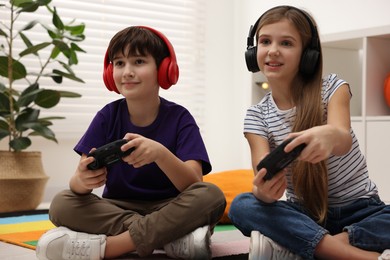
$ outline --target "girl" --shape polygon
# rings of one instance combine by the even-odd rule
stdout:
[[[241,194],[235,198],[230,208],[229,217],[245,236],[251,236],[249,259],[356,259],[390,259],[390,235],[390,206],[386,206],[380,199],[376,185],[369,178],[365,158],[361,153],[357,139],[351,127],[349,106],[351,91],[347,83],[333,74],[322,78],[322,60],[321,47],[315,23],[312,17],[302,10],[289,6],[279,6],[269,10],[259,18],[250,32],[248,44],[256,33],[256,46],[248,46],[246,57],[249,70],[254,72],[260,69],[267,79],[271,90],[259,103],[248,109],[244,124],[244,133],[251,150],[252,164],[254,169],[263,157],[286,139],[295,138],[284,148],[285,152],[289,152],[299,145],[305,143],[305,147],[297,161],[280,172],[270,180],[264,180],[266,169],[255,170],[252,193]],[[287,201],[280,200],[286,190]]]

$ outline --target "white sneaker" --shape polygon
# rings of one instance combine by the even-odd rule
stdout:
[[[188,234],[183,237],[165,245],[164,249],[167,255],[172,258],[185,259],[197,259],[202,260],[211,259],[210,237],[211,235],[210,231],[209,226],[205,226],[197,229],[191,233]]]
[[[381,256],[378,257],[378,260],[390,260],[390,249],[388,249],[384,251]]]
[[[59,227],[48,231],[42,235],[38,242],[36,249],[36,254],[39,260],[45,260],[75,259],[79,260],[100,260],[104,258],[104,255],[106,243],[106,235],[98,235],[76,232],[64,227]]]
[[[285,248],[279,245],[275,242],[269,238],[265,236],[258,231],[251,231],[250,245],[249,254],[248,260],[283,260],[287,259],[294,260],[301,260],[302,258],[294,254]]]

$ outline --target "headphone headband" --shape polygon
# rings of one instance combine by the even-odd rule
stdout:
[[[165,57],[161,62],[158,68],[158,82],[160,86],[164,89],[168,89],[173,85],[177,83],[179,75],[179,69],[177,64],[175,52],[173,46],[165,35],[153,28],[145,26],[134,26],[138,28],[143,28],[149,30],[161,39],[166,45],[169,52],[169,56]],[[106,86],[108,90],[113,91],[119,93],[114,81],[113,76],[113,68],[112,64],[109,59],[109,49],[107,49],[104,60],[104,64],[103,79]]]
[[[247,51],[245,52],[245,56],[248,70],[252,72],[256,72],[260,71],[257,62],[257,44],[258,43],[254,44],[254,39],[257,29],[258,25],[264,16],[271,11],[280,8],[286,8],[289,10],[295,10],[302,14],[305,18],[310,26],[311,34],[311,40],[309,46],[303,51],[301,59],[300,68],[300,72],[307,75],[311,75],[314,73],[317,66],[320,52],[320,45],[318,33],[317,29],[313,22],[309,16],[306,12],[298,8],[291,6],[283,5],[281,6],[277,6],[270,9],[260,16],[255,23],[255,24],[250,26],[249,33],[247,39]]]

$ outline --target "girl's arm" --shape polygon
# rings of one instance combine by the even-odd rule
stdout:
[[[339,87],[333,95],[329,102],[328,109],[328,113],[327,124],[334,128],[334,132],[332,140],[334,146],[332,150],[332,154],[337,155],[343,155],[347,153],[351,148],[352,144],[352,137],[350,133],[351,124],[350,113],[350,98],[351,98],[348,84],[344,84]]]
[[[251,153],[252,165],[253,170],[256,175],[257,172],[256,167],[257,165],[264,156],[270,152],[270,150],[268,142],[265,138],[255,134],[249,133],[245,133],[245,136],[249,144]]]
[[[299,132],[290,134],[289,137],[296,137],[293,141],[286,146],[285,151],[288,152],[301,143],[306,143],[307,145],[301,154],[299,159],[313,163],[317,163],[328,158],[331,154],[339,156],[346,154],[351,149],[352,143],[352,138],[350,132],[350,94],[348,84],[344,84],[338,88],[329,101],[328,107],[327,124],[315,127]]]

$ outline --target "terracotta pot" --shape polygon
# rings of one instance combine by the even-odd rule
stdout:
[[[0,213],[31,210],[35,210],[42,201],[43,196],[48,177],[44,172],[42,160],[41,152],[18,152],[0,151]]]

